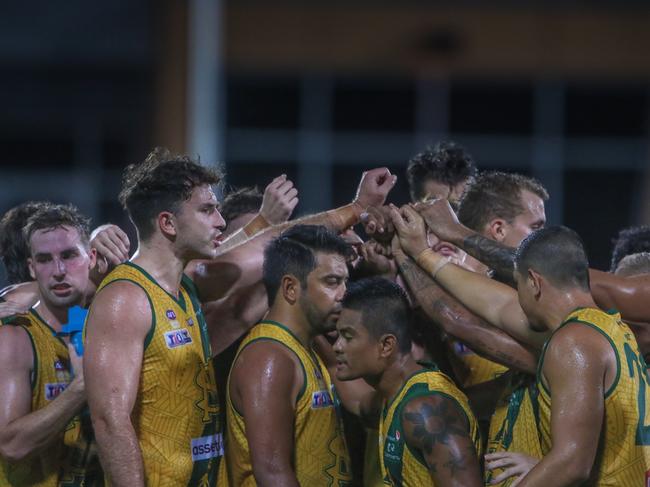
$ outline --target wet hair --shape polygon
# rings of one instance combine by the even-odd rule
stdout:
[[[536,231],[525,238],[517,250],[515,256],[515,268],[520,275],[525,275],[529,269],[535,270],[547,279],[552,285],[562,289],[579,288],[584,291],[589,291],[589,264],[582,240],[576,232],[564,226],[551,226]]]
[[[450,141],[444,141],[437,144],[433,147],[428,147],[409,161],[407,169],[407,176],[412,202],[420,201],[426,196],[425,189],[426,180],[433,180],[450,186],[454,186],[462,182],[470,180],[475,176],[477,170],[473,159],[462,146]]]
[[[378,339],[383,335],[392,334],[397,338],[398,348],[401,354],[410,353],[412,342],[412,319],[410,307],[406,294],[400,286],[384,278],[374,277],[359,280],[350,284],[347,289],[343,302],[343,308],[361,312],[363,325],[372,337]]]
[[[262,205],[263,195],[261,191],[256,187],[244,187],[228,193],[224,198],[219,208],[221,214],[227,224],[242,215],[249,213],[257,213]]]
[[[40,208],[29,218],[23,231],[23,236],[29,250],[31,237],[36,231],[43,230],[52,230],[66,226],[77,229],[83,244],[88,248],[90,237],[90,219],[81,214],[78,208],[70,204],[64,205],[47,203]]]
[[[614,272],[616,275],[625,276],[625,277],[630,276],[650,273],[650,252],[641,252],[627,255],[620,260]]]
[[[620,231],[614,242],[614,247],[612,252],[611,265],[610,270],[614,273],[620,261],[627,255],[650,251],[650,226],[644,225],[625,228]]]
[[[529,191],[546,201],[549,196],[547,191],[540,182],[533,178],[514,173],[508,173],[497,171],[481,172],[467,188],[461,199],[458,214],[459,221],[469,228],[480,233],[489,222],[496,218],[503,219],[509,223],[526,210],[521,203],[521,194],[524,190]]]
[[[281,284],[282,278],[287,275],[293,275],[298,279],[303,289],[307,288],[307,277],[317,266],[316,252],[331,254],[338,254],[348,259],[352,251],[351,247],[340,237],[323,226],[315,225],[295,225],[282,233],[268,244],[264,252],[263,280],[268,296],[269,304],[273,303]]]
[[[213,185],[220,181],[220,176],[216,170],[201,165],[186,155],[173,154],[167,149],[158,147],[152,151],[142,163],[128,165],[124,172],[119,200],[128,213],[131,220],[135,226],[141,239],[148,239],[155,232],[155,219],[160,212],[167,211],[174,213],[178,211],[182,203],[190,199],[194,189],[204,185]]]
[[[29,218],[41,208],[48,204],[45,202],[38,202],[30,201],[11,208],[5,213],[0,221],[0,254],[7,273],[7,279],[9,284],[16,284],[32,280],[27,263],[29,255],[29,249],[28,244],[24,237],[23,230]]]

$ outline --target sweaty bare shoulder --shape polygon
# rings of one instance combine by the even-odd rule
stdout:
[[[259,340],[248,345],[241,351],[233,365],[231,376],[231,385],[230,390],[233,403],[237,409],[241,410],[239,401],[250,399],[253,395],[261,397],[272,397],[281,394],[289,394],[297,400],[305,380],[302,368],[296,355],[287,347],[277,342],[270,340]]]
[[[146,294],[142,288],[136,284],[128,281],[116,281],[106,286],[96,295],[90,308],[86,326],[86,335],[89,339],[96,332],[100,330],[112,330],[135,337],[140,336],[144,337],[151,327],[152,321],[152,310]]]
[[[30,340],[26,331],[18,326],[6,325],[0,327],[0,370],[10,367],[12,369],[31,369],[33,361],[33,353]]]
[[[543,374],[545,378],[550,375],[563,374],[569,370],[582,371],[589,369],[604,375],[604,386],[606,391],[613,384],[617,371],[616,355],[612,346],[604,334],[589,326],[578,322],[570,322],[554,333],[548,345],[543,366]]]

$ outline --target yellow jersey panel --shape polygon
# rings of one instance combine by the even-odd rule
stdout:
[[[569,323],[578,323],[604,335],[612,346],[617,360],[617,379],[604,396],[605,419],[601,438],[602,442],[593,471],[593,484],[600,486],[628,486],[646,485],[647,472],[650,468],[650,419],[647,408],[650,403],[650,387],[646,373],[645,361],[639,351],[634,335],[628,326],[622,321],[618,313],[607,313],[595,308],[580,308],[570,313],[558,330]],[[538,381],[540,416],[540,430],[543,453],[546,454],[551,448],[552,443],[551,432],[551,394],[542,381],[541,377],[545,353],[552,340],[552,336],[547,342],[541,356],[538,369]]]
[[[537,389],[534,376],[523,373],[513,373],[508,385],[498,402],[490,422],[490,427],[487,448],[487,453],[502,452],[508,451],[524,453],[532,457],[542,459],[542,454],[540,438],[537,424],[538,420],[539,408],[537,398]],[[490,484],[493,478],[499,475],[504,470],[496,469],[492,471],[485,470],[486,485],[495,485],[503,487],[509,487],[517,478],[511,477],[498,484]]]
[[[223,445],[217,392],[207,327],[201,311],[195,287],[189,278],[183,277],[177,298],[169,294],[143,269],[131,262],[116,267],[103,281],[97,292],[116,281],[127,281],[138,285],[148,297],[152,313],[152,325],[145,341],[140,383],[131,417],[141,448],[147,485],[160,487],[181,485],[206,487],[214,484],[223,450]]]
[[[352,479],[349,456],[344,437],[339,402],[328,372],[321,360],[313,350],[305,348],[289,329],[279,323],[268,321],[263,321],[252,328],[241,344],[234,362],[234,367],[240,353],[251,343],[262,341],[273,341],[281,344],[293,352],[301,364],[304,374],[304,384],[295,407],[294,436],[294,470],[300,485],[312,487],[329,486],[343,487],[349,484]],[[253,473],[249,446],[247,441],[245,419],[234,406],[230,397],[230,376],[227,394],[227,431],[225,460],[227,467],[230,485],[239,487],[256,485]]]
[[[440,394],[454,400],[467,417],[469,428],[469,434],[472,439],[479,459],[482,453],[481,439],[477,421],[470,407],[466,396],[460,391],[449,377],[434,368],[427,368],[415,373],[405,382],[400,391],[390,404],[384,404],[380,419],[379,442],[379,456],[384,484],[399,487],[418,487],[426,485],[433,486],[433,479],[420,452],[412,450],[405,442],[402,423],[402,412],[405,405],[411,400],[418,397]]]
[[[449,342],[451,360],[457,364],[455,368],[458,372],[457,378],[464,388],[494,380],[509,370],[507,367],[487,359],[477,354],[461,342],[453,339]]]
[[[43,454],[18,463],[9,463],[0,460],[0,486],[90,486],[103,484],[103,475],[100,468],[89,417],[86,411],[72,417],[66,427]],[[8,326],[20,326],[27,332],[32,345],[33,355],[31,412],[36,411],[47,406],[59,396],[68,386],[72,380],[70,361],[67,346],[63,340],[55,335],[55,331],[33,309],[26,314],[15,317]]]

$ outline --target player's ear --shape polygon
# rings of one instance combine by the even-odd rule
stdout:
[[[36,278],[33,266],[33,261],[31,257],[30,256],[27,260],[28,267],[30,276],[33,280],[36,280]]]
[[[283,276],[281,280],[280,291],[284,299],[290,304],[294,304],[298,301],[302,289],[300,281],[294,276],[290,274]]]
[[[507,234],[507,223],[504,219],[495,218],[488,223],[488,232],[491,238],[498,242],[502,242],[506,238]]]
[[[163,211],[158,214],[157,221],[158,226],[164,236],[175,237],[177,234],[176,221],[175,217],[173,213],[168,211]]]
[[[97,251],[95,248],[91,248],[88,250],[89,260],[89,269],[91,269],[92,270],[95,266],[97,262]]]
[[[527,278],[527,284],[531,289],[536,300],[540,298],[541,293],[543,281],[541,275],[537,272],[529,268]]]
[[[394,334],[385,334],[380,337],[380,357],[385,358],[393,354],[398,348],[397,339]]]

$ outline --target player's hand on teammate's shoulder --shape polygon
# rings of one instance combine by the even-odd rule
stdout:
[[[382,206],[388,194],[395,184],[398,177],[391,174],[387,168],[383,167],[370,170],[363,173],[357,191],[354,203],[358,205],[364,210],[371,206]]]
[[[458,230],[461,224],[449,203],[447,199],[437,199],[422,203],[417,203],[414,207],[420,214],[430,229],[443,241],[454,241]]]
[[[96,250],[104,259],[97,260],[106,260],[109,266],[117,265],[129,259],[130,242],[128,237],[125,232],[116,225],[112,224],[106,224],[98,227],[91,233],[90,242],[90,246]]]
[[[0,302],[0,320],[13,316],[27,313],[30,307],[23,304],[11,301]]]
[[[263,201],[259,212],[262,217],[271,225],[282,223],[288,220],[298,203],[298,191],[294,186],[293,182],[284,174],[274,179],[265,189],[263,197]]]

